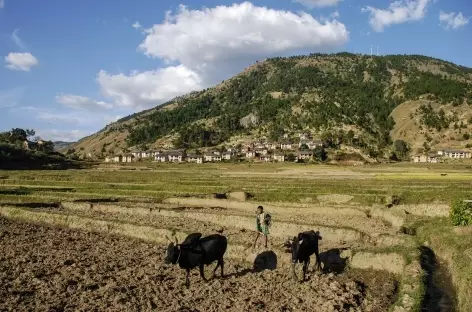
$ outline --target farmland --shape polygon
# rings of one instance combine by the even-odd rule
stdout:
[[[102,165],[86,170],[42,171],[0,171],[0,178],[0,285],[0,309],[72,309],[186,311],[282,311],[329,311],[333,310],[374,311],[411,311],[430,306],[441,307],[441,311],[451,311],[454,304],[460,312],[471,308],[472,241],[469,229],[454,229],[447,219],[450,203],[453,199],[470,197],[472,170],[468,164],[401,165],[350,167],[273,164],[222,164],[197,165],[136,164],[119,166]],[[226,278],[202,282],[194,271],[189,290],[183,286],[184,273],[177,268],[164,265],[166,237],[174,235],[181,241],[190,233],[197,231],[207,235],[221,230],[228,238]],[[324,274],[310,270],[309,280],[301,284],[292,282],[289,269],[290,256],[281,246],[285,240],[302,230],[320,230],[323,239],[319,242]],[[259,244],[254,251],[251,246],[255,235],[254,210],[260,203],[273,217],[269,247],[270,254]],[[433,265],[433,279],[425,278]]]

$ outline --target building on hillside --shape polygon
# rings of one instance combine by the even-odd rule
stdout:
[[[187,157],[187,162],[192,163],[202,164],[203,162],[203,156],[201,155],[193,154],[189,154]]]
[[[301,160],[309,160],[313,158],[313,151],[309,150],[303,150],[298,153],[298,159]]]
[[[205,163],[206,162],[218,162],[222,160],[222,156],[220,154],[210,153],[206,153],[204,156]]]
[[[231,152],[223,152],[221,156],[222,160],[224,160],[228,161],[232,159],[233,155]]]
[[[277,162],[284,162],[285,160],[285,155],[282,153],[277,153],[273,154],[273,160]]]
[[[425,155],[414,155],[412,158],[413,162],[416,163],[426,163],[427,161],[427,156]]]
[[[436,153],[430,153],[429,155],[428,153],[427,162],[430,163],[441,163],[442,161],[442,157]]]
[[[249,151],[246,151],[245,156],[247,158],[254,158],[256,156],[255,151],[251,150],[247,150]]]
[[[292,150],[294,146],[293,147],[293,143],[289,141],[285,141],[285,142],[280,143],[280,149],[283,150]]]
[[[29,140],[25,140],[23,143],[23,149],[28,150],[29,150],[29,145],[30,145],[28,141]]]
[[[259,161],[266,162],[271,162],[271,156],[269,155],[261,155],[259,159],[261,160]]]
[[[141,152],[139,151],[134,151],[130,153],[136,158],[141,158]]]
[[[270,142],[269,143],[265,143],[264,147],[268,149],[269,150],[275,150],[280,146],[276,143]]]
[[[121,163],[122,162],[129,163],[133,161],[134,157],[131,153],[127,154],[122,155]]]
[[[166,162],[168,161],[168,157],[167,153],[160,153],[154,157],[155,161],[160,162]]]
[[[117,162],[122,162],[122,156],[120,155],[113,155],[115,156],[111,156],[111,162],[114,162],[119,163]]]
[[[255,151],[256,155],[260,156],[263,155],[264,155],[264,156],[268,154],[268,150],[264,147],[262,148],[256,148]]]
[[[265,144],[260,142],[258,143],[257,143],[254,145],[254,149],[258,150],[259,149],[263,149],[265,148]]]
[[[452,149],[448,149],[440,151],[437,154],[448,158],[457,159],[467,159],[472,157],[471,154],[471,152],[467,151]]]
[[[185,159],[185,154],[183,152],[179,151],[174,151],[176,152],[171,152],[168,154],[168,158],[169,162],[174,162],[179,163],[184,161]]]
[[[106,156],[104,160],[106,163],[112,162],[113,161],[113,157],[111,156]]]

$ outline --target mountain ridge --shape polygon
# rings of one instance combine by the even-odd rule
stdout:
[[[109,125],[100,131],[75,143],[72,147],[81,152],[101,156],[129,151],[134,148],[208,148],[214,146],[242,143],[264,136],[275,141],[284,134],[293,135],[297,132],[308,131],[330,143],[341,143],[361,148],[374,157],[380,157],[391,148],[393,141],[398,139],[405,140],[416,151],[427,150],[436,146],[464,147],[468,144],[463,133],[470,131],[472,125],[470,107],[472,103],[472,69],[435,58],[418,55],[402,55],[372,56],[344,53],[334,54],[318,54],[268,59],[249,66],[239,74],[214,87],[180,96],[159,106],[125,117]],[[248,116],[255,116],[256,123],[249,126],[243,125],[241,121]],[[359,141],[355,144],[346,135],[350,130]],[[406,118],[403,111],[415,107]],[[405,128],[404,123],[412,120],[412,124]],[[405,132],[415,131],[417,135],[409,135]],[[445,141],[444,135],[450,136]]]

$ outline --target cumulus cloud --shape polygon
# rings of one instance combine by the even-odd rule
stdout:
[[[202,89],[201,80],[198,74],[183,65],[178,66],[172,66],[152,71],[140,72],[142,73],[134,72],[129,75],[121,74],[110,74],[103,70],[99,72],[97,79],[104,95],[113,99],[120,106],[135,108],[143,108],[155,106],[159,103],[162,103],[175,97],[193,91]]]
[[[377,32],[382,32],[384,28],[392,25],[405,23],[406,22],[422,20],[426,14],[428,4],[432,2],[432,0],[398,0],[391,3],[387,9],[380,9],[369,6],[362,8],[362,12],[370,12],[370,17],[369,22],[373,30]]]
[[[348,32],[344,24],[334,20],[321,23],[307,13],[295,13],[255,6],[249,2],[228,6],[220,6],[198,10],[189,10],[182,5],[176,14],[168,13],[164,22],[156,25],[146,30],[147,36],[139,47],[147,56],[164,59],[169,62],[177,61],[193,69],[203,69],[209,63],[221,63],[245,58],[251,60],[258,57],[305,49],[319,50],[340,46],[348,40]]]
[[[439,17],[440,23],[444,28],[451,29],[458,29],[466,26],[469,22],[470,18],[466,17],[463,16],[462,12],[460,12],[456,14],[455,12],[447,13],[441,11]]]
[[[325,7],[334,6],[343,0],[293,0],[293,2],[302,4],[303,5],[309,8],[321,7]]]
[[[56,102],[68,107],[75,109],[80,109],[92,111],[100,110],[105,109],[109,109],[113,107],[111,104],[101,101],[97,101],[87,97],[78,95],[68,94],[63,94],[56,96]]]
[[[35,57],[30,53],[16,53],[10,52],[4,59],[6,63],[5,67],[12,70],[23,71],[30,71],[31,68],[39,64],[39,62],[36,57]]]
[[[137,29],[143,29],[145,37],[138,49],[147,56],[164,62],[168,67],[142,72],[120,73],[112,73],[102,70],[97,74],[97,81],[104,96],[113,100],[113,104],[123,108],[138,109],[153,107],[181,95],[208,87],[239,72],[245,67],[265,57],[289,55],[296,53],[330,51],[345,44],[350,37],[345,25],[336,20],[337,15],[333,15],[328,19],[318,20],[308,13],[303,12],[299,13],[254,6],[250,1],[228,6],[219,6],[197,10],[191,10],[182,5],[174,12],[169,11],[162,22],[145,29],[137,22],[131,26]]]

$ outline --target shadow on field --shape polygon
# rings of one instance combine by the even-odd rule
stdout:
[[[45,202],[36,202],[22,203],[18,203],[0,202],[0,206],[9,206],[23,208],[41,209],[42,208],[52,208],[61,209],[63,208],[61,203],[59,202],[49,202],[51,203]]]
[[[77,199],[73,201],[76,203],[114,203],[119,202],[119,199],[115,198],[94,198],[90,199]]]
[[[423,281],[425,288],[425,294],[421,304],[421,311],[436,312],[450,312],[455,311],[455,293],[452,282],[452,279],[446,267],[439,263],[433,250],[425,246],[419,247],[420,253],[420,263],[421,267],[424,272]]]
[[[254,259],[253,270],[255,272],[260,272],[266,270],[275,270],[277,267],[277,255],[272,251],[264,251],[256,256],[255,261]]]
[[[347,262],[347,258],[342,258],[341,255],[342,250],[337,248],[333,249],[323,252],[320,253],[320,259],[323,265],[323,272],[326,273],[330,273],[330,272],[338,274],[342,273],[345,270]]]

